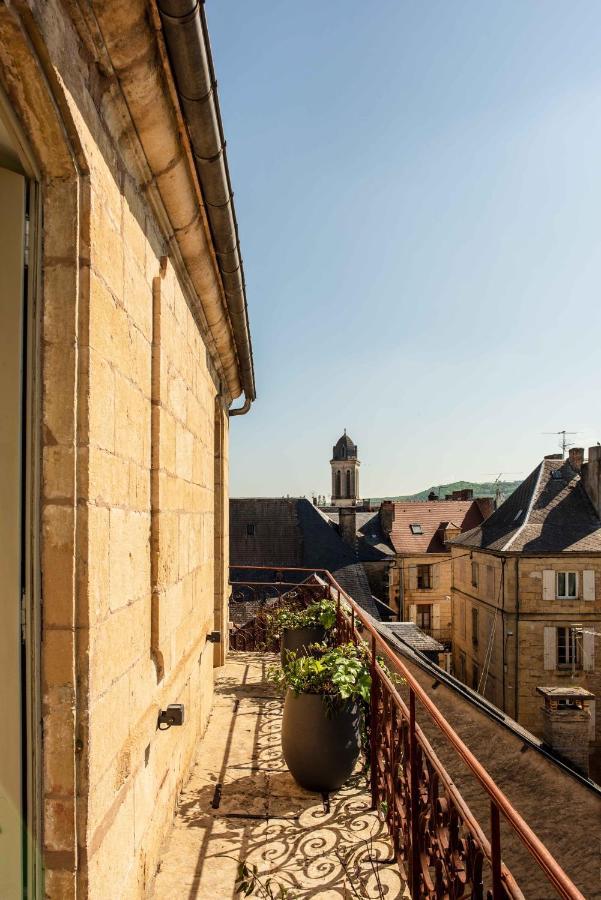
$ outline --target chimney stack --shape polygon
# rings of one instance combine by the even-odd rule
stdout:
[[[582,482],[589,497],[595,508],[597,515],[601,515],[601,445],[598,444],[589,448],[588,453],[588,461],[582,464],[581,472]]]
[[[380,522],[382,530],[385,534],[389,535],[392,530],[394,519],[394,501],[386,500],[382,502],[380,509]]]
[[[536,687],[537,693],[544,697],[543,718],[543,742],[559,757],[588,778],[589,772],[589,743],[591,739],[591,720],[590,703],[596,696],[585,688],[565,686],[566,687]]]
[[[356,543],[356,507],[339,507],[339,530],[343,541],[351,546],[355,547]]]
[[[584,460],[584,448],[579,448],[573,447],[569,449],[569,460],[571,467],[580,474]]]

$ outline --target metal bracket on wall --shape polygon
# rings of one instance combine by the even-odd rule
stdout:
[[[221,643],[221,631],[213,631],[208,633],[206,638],[207,642],[214,643]]]

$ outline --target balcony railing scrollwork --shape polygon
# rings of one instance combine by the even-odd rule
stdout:
[[[386,821],[398,861],[406,877],[412,898],[490,898],[500,900],[525,896],[502,859],[501,824],[502,819],[520,839],[533,862],[559,896],[568,900],[584,900],[584,897],[438,709],[411,672],[380,635],[371,618],[350,597],[327,570],[280,569],[278,582],[268,582],[268,574],[275,570],[264,567],[238,567],[252,573],[253,580],[232,583],[232,605],[262,595],[252,620],[233,626],[229,636],[232,650],[275,649],[266,645],[266,617],[270,608],[283,603],[305,604],[325,595],[337,600],[337,641],[366,641],[371,657],[372,688],[369,720],[370,786],[373,806]],[[416,708],[427,714],[450,747],[456,752],[489,799],[490,819],[488,825],[489,838],[469,807],[416,720]]]

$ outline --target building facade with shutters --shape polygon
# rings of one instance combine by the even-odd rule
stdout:
[[[457,538],[452,544],[453,664],[455,675],[540,737],[543,732],[543,704],[536,688],[579,686],[598,697],[601,689],[601,520],[588,488],[589,479],[581,451],[575,450],[565,462],[561,457],[545,458],[514,493],[481,526]],[[592,752],[601,745],[601,727],[593,699],[591,703],[590,739]]]
[[[463,499],[410,502],[384,501],[379,514],[382,531],[386,533],[394,554],[389,570],[389,603],[403,621],[411,621],[436,639],[448,642],[451,638],[452,619],[451,594],[452,575],[450,542],[461,533],[483,522],[492,509],[492,502],[487,499],[474,499],[470,496]]]

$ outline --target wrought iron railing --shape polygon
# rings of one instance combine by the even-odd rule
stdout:
[[[412,898],[522,898],[526,897],[502,859],[501,820],[505,821],[524,846],[532,862],[560,897],[570,900],[584,900],[584,897],[438,709],[404,663],[385,642],[369,617],[327,571],[296,568],[280,570],[281,580],[275,583],[267,580],[268,567],[236,567],[255,573],[257,581],[232,582],[232,606],[243,601],[243,596],[256,598],[257,612],[247,623],[233,626],[229,636],[231,649],[266,649],[266,616],[270,607],[291,602],[301,605],[323,595],[337,599],[337,641],[367,642],[371,656],[372,689],[369,719],[370,785],[373,807],[386,819],[398,861],[406,875]],[[461,759],[488,798],[490,812],[489,839],[416,720],[417,707],[428,715],[446,742]],[[397,679],[402,682],[403,697]]]

